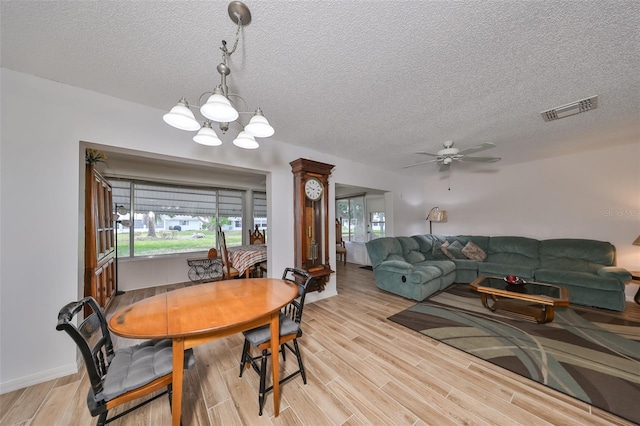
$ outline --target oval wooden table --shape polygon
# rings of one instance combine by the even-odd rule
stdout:
[[[224,337],[266,324],[270,324],[271,340],[271,354],[278,354],[279,328],[279,310],[298,296],[298,287],[293,283],[282,279],[262,278],[228,280],[189,286],[145,299],[130,305],[116,312],[109,321],[109,326],[112,332],[123,337],[139,339],[154,339],[171,338],[173,342],[173,381],[172,424],[176,426],[180,425],[182,398],[184,350],[212,340]],[[279,356],[271,356],[273,379],[274,415],[279,416]]]

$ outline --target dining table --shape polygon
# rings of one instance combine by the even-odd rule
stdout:
[[[256,265],[267,260],[267,246],[264,244],[254,244],[250,245],[231,246],[227,248],[229,261],[233,267],[239,272],[239,276],[242,276],[248,270],[255,265]]]
[[[172,424],[176,426],[180,425],[182,404],[184,351],[198,345],[267,324],[270,324],[271,350],[272,373],[274,406],[274,415],[278,417],[280,400],[279,377],[279,311],[299,295],[297,284],[287,280],[271,278],[248,278],[213,282],[189,286],[146,298],[123,308],[114,313],[109,321],[109,328],[116,335],[127,338],[140,339],[158,339],[171,338],[173,342],[173,361],[172,384],[173,388],[172,411]]]

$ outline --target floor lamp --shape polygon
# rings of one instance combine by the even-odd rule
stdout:
[[[447,222],[447,211],[445,210],[440,210],[439,207],[433,207],[430,211],[426,219],[427,220],[429,221],[430,230],[430,234],[432,234],[432,222]]]

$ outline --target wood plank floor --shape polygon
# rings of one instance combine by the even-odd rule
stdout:
[[[196,347],[196,367],[185,372],[182,425],[445,425],[449,424],[482,425],[629,425],[624,420],[452,348],[386,320],[391,315],[411,306],[415,302],[380,291],[374,284],[372,272],[351,264],[337,266],[338,296],[306,305],[303,320],[304,335],[300,340],[309,384],[303,385],[300,375],[283,385],[280,417],[274,418],[272,395],[267,396],[264,414],[259,418],[257,402],[258,376],[250,370],[238,378],[242,336],[237,335]],[[0,425],[94,425],[96,420],[90,417],[85,403],[89,382],[83,372],[5,394],[0,396]],[[111,423],[115,425],[170,425],[170,406],[164,397]],[[117,297],[108,313],[146,297],[189,284],[181,284],[128,292]],[[640,306],[628,301],[624,317],[640,319]],[[289,356],[283,366],[287,371],[295,368],[295,357]],[[115,346],[128,346],[136,341],[116,338]]]

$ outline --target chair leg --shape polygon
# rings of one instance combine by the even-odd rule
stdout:
[[[244,343],[243,348],[240,365],[240,370],[239,377],[242,377],[246,364],[248,363],[250,358],[249,349],[250,344],[248,340],[245,339]]]
[[[260,374],[259,397],[259,416],[261,416],[265,398],[265,384],[266,380],[267,358],[268,353],[267,349],[262,351]]]
[[[99,415],[96,425],[99,426],[103,426],[107,423],[106,420],[108,413],[109,412],[104,412]]]
[[[280,352],[282,353],[283,363],[286,362],[286,349],[284,343],[280,348]]]
[[[303,381],[304,384],[307,384],[306,376],[305,371],[303,364],[297,339],[294,339],[293,342],[295,350],[295,353],[297,358],[300,371]]]

